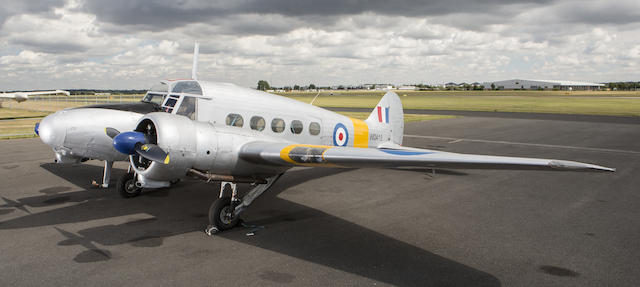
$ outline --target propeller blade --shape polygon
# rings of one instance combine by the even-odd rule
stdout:
[[[154,144],[145,144],[139,143],[135,145],[135,151],[141,156],[147,159],[161,163],[168,164],[170,159],[168,153],[163,150],[158,146]]]
[[[120,133],[117,129],[109,127],[107,127],[106,129],[105,127],[105,132],[107,135],[108,136],[113,139],[114,138]]]

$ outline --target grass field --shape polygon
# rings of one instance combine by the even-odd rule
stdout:
[[[104,103],[117,102],[136,102],[142,99],[143,95],[133,94],[135,95],[118,95],[106,96],[84,95],[73,95],[68,97],[56,95],[54,96],[39,96],[36,98],[20,103],[13,101],[6,101],[1,103],[3,108],[20,109],[36,111],[54,112],[66,108],[77,107]]]
[[[640,92],[583,92],[579,94],[573,92],[570,96],[563,93],[548,91],[476,91],[477,95],[470,95],[475,91],[458,92],[460,91],[446,92],[406,92],[398,91],[405,109],[463,110],[478,111],[527,112],[573,114],[609,115],[622,116],[640,116]],[[365,93],[351,92],[343,93],[321,94],[313,104],[324,107],[373,108],[379,100],[383,92],[369,92]],[[315,97],[316,93],[285,94],[290,98],[309,103]]]
[[[440,115],[433,115],[413,114],[404,114],[404,119],[405,123],[411,122],[424,121],[443,119],[455,118],[458,116]],[[337,112],[337,113],[353,118],[357,119],[364,120],[368,117],[370,113],[362,112]]]
[[[580,97],[640,97],[640,91],[541,91],[519,90],[507,90],[457,91],[416,91],[410,90],[406,91],[400,90],[393,90],[400,95],[417,96],[521,96],[544,97],[559,97],[563,96]],[[360,95],[381,96],[386,92],[379,90],[335,90],[333,91],[322,91],[321,96],[333,94],[334,95]],[[318,92],[296,91],[289,92],[277,93],[284,96],[315,96]]]
[[[0,139],[19,138],[31,137],[35,137],[34,128],[35,124],[41,120],[41,118],[34,118],[32,119],[6,120],[0,121]],[[16,135],[14,136],[5,136],[7,135]]]
[[[43,117],[49,114],[49,112],[38,111],[18,109],[2,108],[0,108],[0,120],[11,119],[28,118]]]

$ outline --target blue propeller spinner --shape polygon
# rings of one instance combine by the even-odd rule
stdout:
[[[129,155],[137,154],[145,158],[150,160],[167,164],[169,163],[169,154],[163,150],[158,146],[154,144],[148,143],[144,133],[140,132],[132,131],[120,133],[117,129],[107,127],[105,130],[106,134],[113,139],[113,146],[118,152]]]
[[[146,144],[147,141],[143,133],[139,132],[130,131],[126,132],[120,133],[113,138],[113,145],[116,150],[124,154],[132,155],[136,153],[136,144],[140,143],[141,144]]]

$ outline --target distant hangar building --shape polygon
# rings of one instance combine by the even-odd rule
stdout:
[[[483,83],[485,89],[492,89],[492,84],[495,89],[504,90],[513,90],[517,89],[534,90],[599,90],[603,88],[604,84],[574,81],[554,80],[542,80],[520,79],[514,79],[510,80],[487,82]]]

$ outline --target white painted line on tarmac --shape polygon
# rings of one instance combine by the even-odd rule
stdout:
[[[620,153],[635,154],[640,155],[640,151],[622,150],[616,149],[594,148],[573,146],[553,145],[547,144],[525,143],[520,142],[498,141],[487,140],[473,139],[457,138],[447,137],[431,136],[415,135],[404,135],[404,137],[411,138],[419,138],[441,140],[446,140],[450,143],[456,143],[465,141],[468,142],[476,142],[485,143],[500,144],[517,145],[538,147],[553,148],[559,148],[568,149],[589,151],[600,152],[607,152]]]

